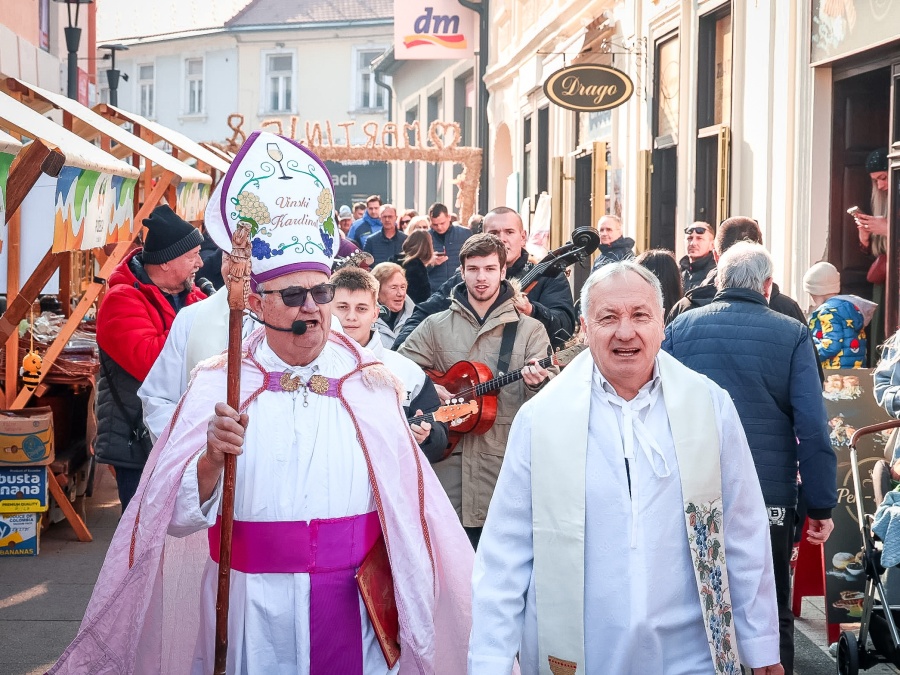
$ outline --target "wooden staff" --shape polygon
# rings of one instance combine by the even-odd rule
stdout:
[[[241,222],[232,239],[231,264],[227,282],[229,313],[227,364],[227,405],[239,412],[240,400],[242,318],[249,292],[251,248],[248,223]],[[216,604],[216,634],[214,675],[226,675],[226,665],[228,645],[228,621],[233,520],[234,516],[234,499],[236,475],[236,456],[227,453],[225,460],[220,530],[221,534],[220,543],[218,586]]]

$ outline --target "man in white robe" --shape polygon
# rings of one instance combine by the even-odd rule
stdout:
[[[226,247],[239,218],[254,219],[250,308],[265,324],[242,343],[240,402],[237,411],[224,403],[227,376],[224,355],[201,363],[152,453],[137,492],[118,527],[79,632],[50,673],[110,675],[213,672],[223,468],[227,454],[237,456],[228,616],[227,675],[383,675],[394,672],[455,675],[465,669],[465,647],[470,625],[468,582],[473,552],[450,503],[416,445],[401,409],[397,378],[350,339],[331,330],[332,287],[328,282],[335,245],[332,182],[322,162],[296,142],[269,133],[253,132],[210,202],[205,221],[216,243]],[[388,559],[372,582],[358,585],[355,577],[367,555],[380,549]],[[276,149],[293,175],[289,189],[276,179],[270,158]],[[274,212],[291,225],[269,231],[262,227]],[[366,610],[364,591],[379,607],[393,598],[397,609]],[[397,625],[396,644],[388,637],[392,613]]]
[[[663,337],[662,294],[655,276],[631,262],[617,262],[595,271],[582,289],[582,327],[591,350],[577,357],[547,388],[522,407],[515,421],[477,555],[473,580],[473,627],[468,660],[469,675],[506,674],[518,652],[523,674],[698,675],[739,672],[738,659],[757,673],[780,674],[778,621],[766,513],[749,448],[735,408],[725,392],[709,380],[684,368],[659,349]],[[706,457],[693,450],[710,445]]]

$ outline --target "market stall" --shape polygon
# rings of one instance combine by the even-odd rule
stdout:
[[[72,196],[59,190],[43,203],[57,212],[28,214],[30,222],[51,222],[49,249],[42,260],[21,268],[35,271],[19,292],[11,288],[9,309],[0,320],[0,339],[13,339],[15,326],[27,316],[35,298],[59,269],[59,302],[64,317],[45,316],[38,322],[31,322],[32,330],[50,341],[38,347],[44,364],[35,378],[36,387],[7,387],[6,408],[22,409],[35,396],[49,396],[46,385],[66,385],[77,393],[85,376],[82,349],[95,339],[82,320],[105,288],[105,280],[132,247],[141,221],[164,200],[185,220],[201,220],[211,188],[213,178],[73,100],[14,79],[6,79],[0,85],[9,95],[0,94],[0,125],[28,139],[46,139],[64,136],[88,154],[125,170],[129,178],[98,166],[87,170],[62,167],[57,182],[74,191]],[[15,382],[21,349],[15,344],[6,345],[6,381]],[[76,401],[75,405],[83,410],[82,417],[90,418],[91,398]],[[60,111],[65,129],[42,115],[55,110]],[[80,434],[83,419],[70,426]],[[93,373],[87,378],[93,391]],[[38,184],[45,191],[55,188]]]
[[[78,305],[55,331],[55,338],[43,351],[40,372],[20,387],[19,368],[21,363],[18,324],[33,314],[33,304],[41,292],[57,292],[64,278],[57,272],[72,261],[68,251],[105,246],[127,250],[135,234],[134,193],[140,173],[135,167],[115,158],[7,95],[0,93],[0,127],[20,145],[15,160],[10,162],[6,182],[4,222],[7,226],[0,239],[0,289],[7,295],[7,308],[0,320],[0,338],[5,344],[2,399],[7,410],[23,409],[34,394],[41,398],[49,391],[44,379],[50,379],[54,362],[61,354],[102,287],[102,283],[92,282]],[[81,540],[90,541],[92,536],[63,489],[64,480],[58,480],[50,473],[46,481],[49,491]],[[48,448],[48,457],[39,457],[26,453],[25,459],[40,463],[53,458]],[[16,146],[7,142],[3,147],[7,156]],[[7,450],[6,465],[18,459]],[[34,322],[29,320],[29,329],[33,334]],[[89,375],[82,384],[88,386],[91,380]]]

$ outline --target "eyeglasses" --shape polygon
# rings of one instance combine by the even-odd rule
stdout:
[[[399,222],[400,225],[408,225],[411,221],[411,219],[401,219]]]
[[[686,235],[689,235],[695,233],[702,235],[706,233],[708,229],[707,227],[697,226],[699,227],[687,227],[684,231]]]
[[[269,290],[261,290],[257,292],[261,295],[279,294],[284,304],[290,307],[299,307],[304,305],[308,294],[310,294],[314,302],[319,305],[328,304],[333,300],[335,293],[335,287],[333,284],[323,283],[310,288],[294,286],[283,289]]]

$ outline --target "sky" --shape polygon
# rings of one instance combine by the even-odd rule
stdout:
[[[216,27],[220,27],[229,19],[249,3],[249,0],[97,0],[97,34],[98,44],[115,40]]]

